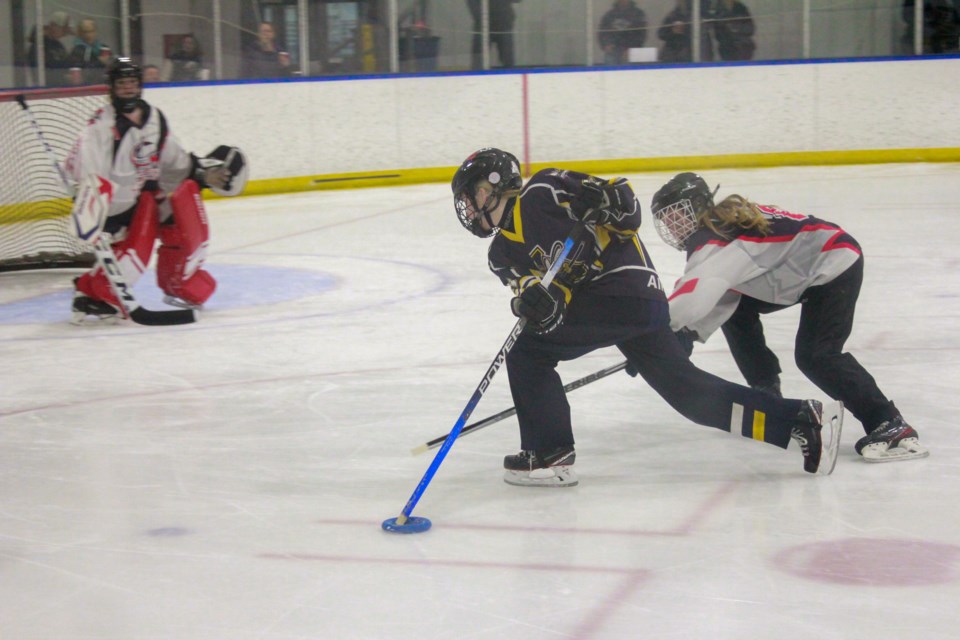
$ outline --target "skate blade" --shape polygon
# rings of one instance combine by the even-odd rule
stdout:
[[[898,446],[890,448],[884,443],[875,443],[867,446],[862,450],[861,454],[865,461],[872,463],[877,463],[899,461],[929,457],[929,450],[918,442],[917,438],[906,438],[899,442]]]
[[[105,315],[101,316],[97,315],[91,315],[84,312],[74,311],[71,318],[70,323],[75,326],[109,326],[118,324],[122,318],[117,314]]]
[[[185,309],[196,310],[198,311],[203,310],[203,305],[198,305],[190,303],[180,298],[169,295],[164,295],[163,302],[168,305]]]
[[[532,471],[522,471],[504,470],[504,482],[515,486],[538,487],[570,487],[578,485],[578,477],[571,466],[557,466],[544,469],[536,469]]]
[[[817,473],[821,475],[830,475],[834,471],[838,455],[840,439],[842,431],[844,412],[843,403],[838,401],[826,404],[823,408],[821,437],[822,441],[822,451],[820,464]]]

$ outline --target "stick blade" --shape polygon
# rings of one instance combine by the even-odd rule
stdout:
[[[398,518],[390,518],[382,522],[382,529],[388,532],[406,534],[425,532],[431,528],[432,523],[428,518],[422,517],[410,517],[402,524],[398,523]]]
[[[411,455],[416,456],[425,453],[429,450],[429,444],[422,444],[411,449]]]
[[[135,323],[150,326],[163,326],[189,324],[196,322],[197,318],[196,311],[191,309],[155,311],[148,310],[142,307],[138,307],[130,312],[130,317]]]

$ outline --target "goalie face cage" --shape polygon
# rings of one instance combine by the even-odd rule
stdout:
[[[72,89],[48,89],[0,92],[0,271],[52,268],[89,268],[96,260],[89,245],[79,241],[70,229],[71,200],[57,171],[16,99],[18,95],[23,95],[58,160],[62,162],[94,112],[107,103],[108,89],[105,85]]]

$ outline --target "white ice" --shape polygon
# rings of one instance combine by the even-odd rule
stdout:
[[[506,290],[486,268],[485,244],[459,227],[447,184],[217,200],[209,203],[213,236],[209,267],[221,286],[197,325],[173,328],[68,325],[72,272],[0,274],[0,632],[2,640],[601,639],[819,640],[952,639],[958,637],[960,592],[960,333],[960,166],[955,163],[704,171],[721,190],[839,222],[864,245],[867,270],[849,350],[868,368],[932,451],[928,459],[870,465],[852,449],[863,428],[848,416],[835,474],[818,478],[802,472],[799,455],[688,423],[639,380],[620,373],[571,393],[581,485],[571,489],[521,489],[502,482],[501,457],[519,449],[516,421],[508,419],[456,442],[413,513],[433,520],[431,531],[413,535],[386,534],[380,522],[399,514],[435,455],[411,456],[410,449],[451,430],[514,323]],[[784,390],[793,397],[824,397],[791,362],[798,313],[792,310],[765,317],[768,339],[782,359]],[[742,381],[719,333],[694,353],[698,365],[731,380]],[[669,287],[682,270],[682,256],[659,241],[648,216],[641,233]],[[475,421],[512,406],[504,370],[500,372],[470,419]],[[560,366],[566,382],[619,362],[619,352],[608,349]],[[645,208],[668,173],[630,176]],[[151,273],[136,288],[146,307],[162,308]]]

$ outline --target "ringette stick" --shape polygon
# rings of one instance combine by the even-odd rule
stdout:
[[[412,512],[475,408],[526,325],[526,318],[521,318],[515,325],[476,389],[424,475],[398,517],[385,520],[382,524],[382,528],[387,531],[403,533],[411,533],[425,531],[430,528],[431,524],[428,518],[410,518]],[[586,222],[579,222],[564,243],[563,250],[540,281],[543,286],[547,288],[562,267],[565,260],[585,227]],[[584,218],[590,218],[590,212]]]
[[[618,364],[605,368],[574,381],[564,386],[564,391],[569,392],[625,369],[628,363],[625,361]],[[512,407],[487,418],[464,427],[458,437],[461,438],[469,434],[511,417],[517,413],[516,407]],[[419,455],[437,447],[447,440],[448,435],[442,435],[416,447],[411,450],[411,455]]]
[[[137,324],[146,325],[177,325],[195,322],[197,318],[195,310],[152,311],[141,307],[136,300],[106,239],[101,236],[93,244],[95,255],[126,315]],[[21,94],[16,99],[41,144],[59,175],[67,192],[73,194],[73,186],[65,171],[57,160],[54,152],[48,143],[35,117],[26,102],[25,96]]]

